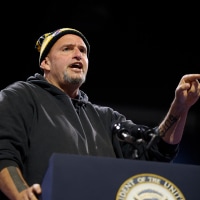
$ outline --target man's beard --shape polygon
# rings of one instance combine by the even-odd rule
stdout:
[[[86,76],[82,77],[83,78],[72,77],[68,76],[65,72],[64,77],[65,82],[75,85],[81,85],[85,82],[86,78]]]

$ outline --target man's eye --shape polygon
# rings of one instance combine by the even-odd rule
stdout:
[[[80,52],[85,53],[86,53],[86,49],[84,48],[82,48],[81,50],[80,48]]]

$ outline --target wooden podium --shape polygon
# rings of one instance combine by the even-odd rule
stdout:
[[[174,195],[174,198],[168,198],[168,200],[180,199],[193,200],[200,200],[200,188],[199,184],[200,180],[200,166],[196,165],[192,165],[146,161],[142,161],[101,157],[84,156],[61,154],[53,154],[49,162],[49,166],[43,181],[42,186],[43,191],[40,200],[125,200],[130,199],[135,200],[136,198],[130,198],[127,196],[134,196],[138,192],[137,197],[142,200],[139,196],[139,192],[149,191],[149,187],[154,183],[159,193],[163,192],[164,196],[169,194],[165,194],[166,189]],[[144,183],[146,184],[144,188],[142,188]],[[136,192],[134,191],[134,187],[136,187]],[[154,184],[152,190],[154,190]]]

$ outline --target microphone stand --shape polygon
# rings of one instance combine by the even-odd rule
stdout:
[[[153,144],[156,140],[156,139],[160,137],[159,132],[154,129],[146,128],[142,128],[141,125],[136,125],[136,133],[134,134],[130,134],[126,129],[122,127],[121,123],[115,123],[113,127],[113,133],[116,134],[117,139],[122,142],[125,142],[131,144],[135,147],[133,155],[133,158],[137,159],[143,155],[147,151],[148,151]],[[139,153],[139,151],[142,144],[143,146],[143,152]],[[137,136],[139,135],[140,137]]]

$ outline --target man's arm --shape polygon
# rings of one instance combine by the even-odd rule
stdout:
[[[1,170],[0,175],[0,190],[11,200],[17,200],[26,199],[37,200],[36,196],[33,194],[39,194],[41,193],[41,189],[39,184],[35,184],[32,186],[30,188],[22,176],[21,172],[20,171],[17,167],[11,166],[9,167],[7,167]]]
[[[200,79],[200,74],[189,74],[183,76],[178,85],[175,92],[175,97],[166,116],[159,126],[158,130],[164,141],[170,144],[177,144],[181,141],[185,126],[188,113],[191,106],[195,104],[198,100],[200,95],[200,85],[198,79]]]

